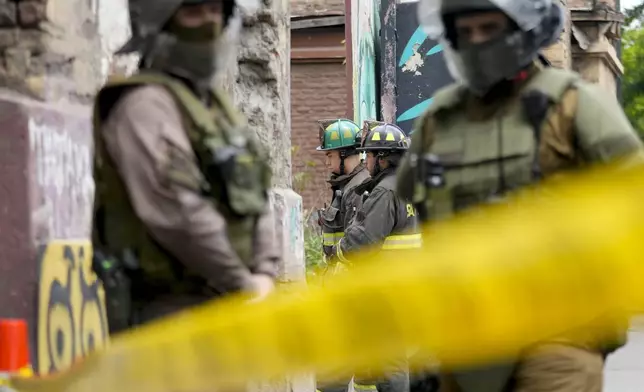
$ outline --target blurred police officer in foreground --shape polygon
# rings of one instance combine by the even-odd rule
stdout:
[[[133,36],[118,53],[138,52],[141,56],[139,72],[128,78],[114,78],[98,92],[95,105],[95,168],[96,194],[93,238],[95,251],[95,269],[105,284],[110,328],[114,332],[217,297],[233,293],[245,293],[258,301],[273,290],[279,257],[267,196],[271,175],[266,153],[227,96],[212,85],[217,61],[227,43],[223,36],[234,20],[241,27],[234,0],[129,0]]]
[[[561,34],[565,16],[559,2],[547,0],[419,0],[419,17],[429,36],[443,44],[445,62],[457,82],[437,92],[432,105],[417,123],[410,150],[399,170],[397,189],[401,197],[414,201],[423,220],[440,220],[481,204],[503,202],[511,192],[551,176],[563,174],[590,164],[607,162],[619,158],[632,162],[642,162],[642,145],[616,101],[615,95],[583,81],[577,73],[550,68],[540,55],[541,49],[556,42]],[[492,364],[445,374],[440,387],[446,391],[518,392],[539,391],[562,392],[599,392],[602,388],[602,375],[605,357],[624,343],[625,322],[615,321],[614,334],[600,335],[584,328],[567,332],[529,347],[504,363]]]

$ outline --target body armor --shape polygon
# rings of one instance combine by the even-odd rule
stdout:
[[[266,207],[271,175],[266,156],[245,123],[225,97],[217,91],[212,92],[212,106],[208,108],[180,81],[165,75],[146,72],[108,83],[97,95],[94,117],[94,127],[96,146],[94,170],[96,193],[93,234],[94,247],[107,256],[123,259],[124,253],[137,259],[137,274],[140,278],[133,293],[136,300],[139,294],[146,296],[154,295],[157,291],[165,293],[189,293],[203,289],[207,283],[202,278],[192,275],[170,254],[163,249],[152,239],[141,221],[136,215],[128,197],[127,191],[101,141],[101,126],[118,100],[128,89],[147,84],[156,84],[164,87],[174,97],[183,117],[184,127],[198,159],[203,181],[194,191],[211,198],[214,204],[227,221],[228,236],[234,249],[243,261],[248,262],[252,259],[252,237],[256,219]],[[190,187],[196,187],[194,183],[183,179],[190,177],[185,173],[178,171],[168,173],[168,177],[180,184]]]
[[[431,148],[431,156],[438,159],[434,162],[427,162],[427,156],[423,157],[412,146],[412,155],[416,156],[418,183],[424,185],[416,187],[414,202],[427,211],[431,219],[449,218],[455,213],[479,204],[502,202],[510,192],[532,184],[541,178],[538,150],[541,126],[549,108],[557,104],[563,95],[578,79],[578,75],[549,68],[537,72],[524,89],[523,99],[514,99],[498,113],[482,121],[472,121],[462,114],[462,98],[465,92],[463,87],[455,85],[438,93],[432,107],[424,116],[422,122],[432,121],[435,125],[435,140]],[[444,177],[442,181],[433,181],[444,185],[431,187],[431,174],[437,166]],[[529,98],[536,95],[544,98],[540,104]],[[535,113],[542,118],[530,119],[529,113]]]
[[[566,124],[550,123],[564,112],[574,122],[567,127],[574,130],[576,120],[583,125],[584,132],[591,131],[598,135],[605,131],[604,139],[598,138],[593,148],[604,153],[611,151],[610,155],[618,156],[627,152],[626,145],[630,135],[615,138],[607,137],[613,130],[586,126],[587,108],[577,107],[577,100],[561,101],[571,89],[583,88],[577,74],[550,68],[545,68],[536,72],[520,90],[522,95],[510,97],[494,114],[483,119],[470,119],[465,109],[467,102],[465,89],[460,85],[449,86],[436,94],[434,103],[418,124],[420,129],[400,178],[414,177],[413,198],[419,209],[426,211],[425,219],[436,220],[449,218],[457,213],[483,204],[504,202],[511,193],[534,184],[543,177],[577,168],[584,163],[584,157],[574,153],[578,139],[572,134],[570,139],[559,140],[550,135],[544,143],[542,131],[545,127],[566,127]],[[520,354],[516,352],[515,359],[510,358],[504,363],[490,364],[474,369],[464,369],[452,374],[463,392],[477,391],[498,392],[507,391]],[[624,344],[624,330],[622,325],[617,325],[614,340],[607,343],[591,333],[586,337],[582,332],[574,332],[589,349],[608,353]],[[542,158],[556,151],[565,163],[551,168]],[[404,193],[411,189],[401,181],[397,188]],[[568,341],[563,334],[558,341],[566,345]],[[595,151],[584,151],[589,156]],[[629,141],[631,148],[638,146]]]

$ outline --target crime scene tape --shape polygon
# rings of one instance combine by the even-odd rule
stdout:
[[[584,326],[585,335],[600,338],[612,337],[626,314],[621,309],[640,309],[644,301],[644,202],[644,169],[617,172],[603,169],[567,181],[567,186],[556,183],[525,193],[508,203],[466,213],[457,219],[425,228],[423,249],[403,253],[395,261],[372,255],[357,257],[355,268],[338,276],[323,289],[315,287],[296,293],[279,293],[258,304],[243,304],[239,298],[208,304],[114,338],[107,349],[96,352],[64,373],[41,380],[14,379],[12,384],[19,392],[73,392],[233,390],[248,382],[303,372],[378,367],[382,360],[399,355],[407,346],[434,353],[444,366],[464,366],[516,355],[523,346]]]

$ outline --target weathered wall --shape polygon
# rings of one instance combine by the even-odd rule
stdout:
[[[88,238],[94,186],[91,176],[90,158],[92,153],[89,101],[102,80],[100,69],[101,56],[97,25],[97,2],[81,0],[17,1],[0,0],[0,128],[3,132],[0,160],[3,186],[0,196],[0,256],[2,263],[0,274],[0,317],[22,317],[30,323],[32,338],[32,360],[38,361],[36,336],[62,336],[60,344],[67,349],[80,338],[80,332],[73,329],[79,319],[83,301],[74,301],[64,313],[58,312],[55,324],[41,318],[54,303],[46,299],[52,286],[39,290],[37,285],[44,280],[41,269],[45,247],[58,239]],[[80,261],[67,259],[65,253],[50,254],[47,262],[58,262],[71,272],[88,265],[89,260]],[[66,288],[80,283],[75,280],[61,283]],[[47,295],[38,300],[38,293]],[[56,349],[48,354],[56,355]]]
[[[318,208],[322,207],[325,202],[329,204],[331,194],[327,180],[329,175],[324,163],[325,154],[314,151],[319,144],[318,129],[316,120],[320,119],[341,117],[345,115],[347,104],[345,87],[349,79],[346,75],[345,66],[340,62],[326,62],[322,63],[292,63],[291,81],[292,85],[292,142],[295,147],[293,154],[293,173],[304,173],[304,182],[298,190],[303,198],[305,209]]]
[[[258,130],[259,137],[271,150],[271,162],[274,173],[274,185],[278,187],[291,187],[290,130],[290,34],[289,2],[285,0],[269,0],[264,2],[263,6],[255,15],[247,16],[244,22],[244,28],[237,60],[239,68],[234,89],[234,98],[248,119],[251,126]]]
[[[41,363],[37,348],[49,347],[43,351],[53,365],[45,365],[45,371],[57,369],[84,351],[73,344],[82,344],[81,331],[76,328],[82,306],[96,303],[96,297],[83,292],[79,299],[77,289],[86,283],[89,258],[71,254],[63,244],[76,239],[86,240],[77,249],[85,249],[89,232],[94,186],[91,175],[92,144],[90,114],[93,95],[109,73],[132,71],[136,58],[113,58],[111,53],[123,43],[130,32],[125,0],[54,0],[0,0],[0,129],[4,130],[0,143],[0,167],[3,186],[0,191],[0,285],[0,317],[18,317],[27,319],[32,329],[32,359]],[[236,77],[235,94],[265,145],[270,148],[277,186],[271,196],[276,214],[277,242],[282,244],[287,261],[281,268],[284,281],[296,281],[304,278],[304,257],[301,215],[301,199],[290,190],[289,35],[288,3],[284,0],[264,1],[262,11],[245,21],[253,25],[244,37],[244,48],[239,55],[241,71]],[[58,312],[54,322],[46,318],[48,307],[66,298],[70,301],[64,312]],[[93,315],[88,325],[98,332],[101,327],[100,312]],[[36,341],[37,336],[53,337],[63,335],[62,343]],[[66,293],[52,290],[56,281],[61,284]],[[59,281],[71,275],[72,281]],[[59,345],[66,351],[56,352]]]

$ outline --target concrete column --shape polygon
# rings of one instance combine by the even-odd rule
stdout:
[[[251,127],[256,130],[262,144],[269,147],[274,178],[271,197],[275,215],[278,242],[282,246],[284,261],[280,269],[280,280],[285,284],[305,282],[305,270],[302,201],[301,197],[292,190],[290,91],[290,4],[288,0],[263,0],[259,11],[251,15],[245,15],[243,19],[244,27],[238,52],[236,56],[238,67],[224,77],[224,83],[235,83],[229,88],[238,106],[246,116]],[[280,381],[256,384],[254,390],[269,392],[286,391],[301,392],[312,392],[316,389],[314,379],[308,375],[288,377]]]
[[[286,0],[264,0],[258,12],[244,17],[244,27],[237,55],[238,68],[234,77],[228,79],[235,82],[231,90],[238,106],[246,116],[251,127],[256,130],[262,144],[270,148],[271,162],[274,177],[272,197],[276,211],[276,225],[278,229],[278,239],[284,251],[284,264],[281,269],[283,281],[302,281],[305,276],[301,197],[292,190],[291,156],[290,85],[290,3]]]

